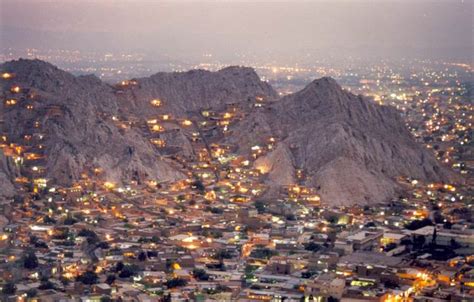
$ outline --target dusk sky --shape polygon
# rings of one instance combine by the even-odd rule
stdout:
[[[152,56],[165,54],[178,57],[195,56],[210,52],[217,57],[230,58],[244,54],[252,54],[263,58],[270,54],[278,58],[291,55],[297,56],[309,53],[327,57],[337,58],[349,55],[366,59],[374,58],[433,58],[472,61],[473,45],[473,10],[474,0],[427,1],[423,0],[371,1],[367,0],[321,1],[155,1],[148,0],[122,1],[103,0],[87,1],[0,0],[1,19],[1,48],[56,48],[74,50],[127,51],[142,51]]]

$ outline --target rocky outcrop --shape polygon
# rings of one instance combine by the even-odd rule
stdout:
[[[363,204],[386,201],[395,195],[400,189],[394,179],[399,176],[408,176],[427,181],[453,181],[458,177],[437,162],[433,155],[422,146],[416,143],[405,126],[398,112],[393,107],[381,106],[345,91],[333,80],[333,79],[324,78],[314,81],[301,91],[278,100],[266,115],[267,123],[271,126],[273,134],[283,138],[282,143],[289,148],[294,159],[294,166],[287,161],[278,160],[268,165],[280,171],[288,171],[297,167],[305,170],[307,174],[306,184],[316,188],[323,201],[332,204]],[[273,162],[274,156],[271,152],[265,161]],[[274,178],[278,184],[286,184]]]

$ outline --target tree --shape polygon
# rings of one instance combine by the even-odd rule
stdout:
[[[38,241],[40,242],[35,243],[35,247],[39,249],[48,249],[48,245],[44,242],[42,241]]]
[[[78,236],[85,237],[97,237],[96,233],[94,231],[87,229],[82,229],[78,232]]]
[[[400,243],[402,245],[406,245],[404,246],[409,245],[413,244],[412,243],[412,240],[409,238],[405,238],[403,239],[402,239]]]
[[[111,302],[112,300],[110,296],[103,296],[100,298],[100,302]]]
[[[97,248],[104,249],[109,249],[110,247],[109,243],[105,241],[103,241],[97,244]]]
[[[78,281],[83,283],[84,284],[89,285],[96,284],[98,281],[98,276],[95,272],[91,271],[87,271],[80,275],[76,278],[77,280]]]
[[[452,249],[456,249],[462,246],[453,238],[451,238],[450,242],[450,246]]]
[[[211,288],[206,289],[205,292],[206,293],[211,295],[223,292],[227,292],[232,291],[229,287],[218,284],[216,287],[211,289]]]
[[[218,238],[222,238],[223,236],[223,232],[219,230],[209,230],[207,229],[202,232],[203,237],[204,236],[207,237]]]
[[[436,226],[433,231],[432,240],[432,244],[435,245],[436,245],[437,233],[437,231]]]
[[[233,254],[227,250],[223,249],[219,249],[221,250],[218,250],[213,258],[221,260],[224,259],[231,259],[233,256]]]
[[[38,266],[38,260],[34,252],[35,251],[28,251],[24,254],[23,258],[23,262],[24,268],[31,270],[37,268]]]
[[[426,218],[422,220],[415,220],[407,224],[405,227],[406,228],[410,230],[416,230],[426,226],[434,225],[430,219]]]
[[[43,280],[38,288],[38,289],[42,290],[46,290],[53,289],[55,288],[54,284],[50,281],[46,279],[47,280]]]
[[[72,225],[78,222],[79,221],[72,216],[73,215],[68,214],[68,215],[65,219],[63,223],[65,225]]]
[[[453,222],[447,221],[446,221],[443,226],[445,229],[451,229],[453,224],[451,223]]]
[[[30,245],[34,246],[36,248],[40,248],[47,249],[48,247],[48,245],[44,242],[40,241],[39,238],[33,235],[31,235],[29,241]]]
[[[330,214],[332,215],[328,216],[326,220],[330,223],[332,224],[336,224],[338,220],[338,216],[335,214]]]
[[[423,248],[424,245],[426,241],[426,238],[423,236],[414,236],[413,241],[413,248],[418,250]]]
[[[317,274],[315,273],[317,272],[311,271],[305,271],[307,272],[302,272],[301,275],[302,278],[308,279]]]
[[[140,251],[139,255],[138,256],[138,260],[144,262],[142,261],[146,261],[147,257],[147,255],[144,251]]]
[[[124,263],[120,261],[121,262],[117,262],[115,269],[116,272],[120,272],[124,267]]]
[[[260,200],[256,200],[254,205],[257,210],[259,214],[263,214],[265,211],[266,206],[264,202]]]
[[[201,281],[205,281],[209,280],[209,276],[205,270],[203,269],[194,269],[193,272],[193,276],[197,279]]]
[[[314,242],[310,242],[304,245],[305,249],[305,250],[315,252],[319,251],[321,249],[321,245],[318,244]]]
[[[194,189],[198,191],[202,194],[204,193],[205,189],[205,187],[201,180],[197,180],[195,181],[191,184],[191,188]]]
[[[37,290],[33,288],[32,288],[28,290],[27,290],[26,294],[28,298],[32,298],[36,297],[37,293]]]
[[[59,228],[61,229],[56,229],[54,235],[53,234],[53,239],[60,240],[66,240],[70,236],[70,232],[68,228]]]
[[[124,265],[123,269],[120,271],[119,276],[121,278],[128,278],[137,274],[138,270],[138,267],[134,265]]]
[[[386,288],[395,289],[399,287],[399,285],[396,281],[390,280],[388,280],[384,282],[384,285]]]
[[[223,260],[221,260],[217,263],[210,263],[206,264],[206,267],[213,270],[217,270],[224,271],[226,270]]]
[[[166,285],[168,288],[172,288],[185,286],[187,285],[187,281],[185,279],[179,278],[172,278],[174,279],[167,280]]]
[[[31,235],[29,239],[29,243],[32,245],[35,245],[39,240],[39,238],[37,236],[33,235]]]
[[[214,214],[221,214],[223,213],[223,209],[216,207],[206,207],[206,209],[205,210],[210,212]]]
[[[114,283],[116,279],[116,276],[111,274],[112,275],[108,275],[105,282],[110,285]]]
[[[147,257],[149,258],[154,257],[158,257],[158,252],[156,251],[147,251]]]
[[[274,256],[278,255],[278,252],[275,251],[268,248],[257,248],[259,249],[255,249],[251,252],[250,256],[254,258],[265,259],[269,259]]]
[[[5,295],[13,295],[16,291],[16,285],[12,282],[10,281],[5,284],[2,289],[2,293]]]
[[[78,236],[86,237],[87,239],[88,244],[93,245],[98,243],[99,241],[99,239],[97,235],[94,231],[86,229],[81,229],[83,230],[79,231]]]
[[[433,214],[434,221],[436,224],[440,224],[444,222],[444,218],[445,219],[440,211],[435,211]]]
[[[384,247],[384,251],[387,252],[392,250],[396,248],[397,246],[397,244],[393,242],[390,243],[389,243]]]
[[[365,224],[366,229],[367,228],[374,227],[376,227],[376,224],[373,222],[371,221]]]
[[[254,274],[255,270],[259,267],[251,265],[246,265],[245,270],[244,268],[245,275],[245,279],[252,279],[254,278]]]
[[[56,224],[56,220],[53,218],[47,215],[46,214],[43,218],[43,222],[46,224]]]
[[[60,281],[64,287],[68,286],[70,284],[70,280],[68,278],[62,277],[61,276]]]

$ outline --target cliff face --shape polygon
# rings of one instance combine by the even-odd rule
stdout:
[[[390,107],[380,106],[344,91],[333,79],[325,78],[314,81],[301,91],[278,99],[276,92],[250,68],[231,67],[215,72],[199,70],[180,73],[159,73],[147,78],[138,79],[116,86],[105,84],[94,76],[74,76],[42,61],[20,60],[0,65],[0,71],[14,73],[15,77],[8,81],[0,80],[3,100],[15,99],[15,106],[7,106],[5,101],[0,105],[4,131],[10,142],[17,142],[26,147],[24,152],[37,153],[42,157],[38,161],[45,167],[46,177],[59,184],[69,185],[80,179],[82,173],[98,167],[102,170],[104,179],[117,182],[151,179],[165,181],[182,178],[186,171],[171,159],[165,159],[166,155],[175,154],[193,157],[195,153],[189,131],[179,123],[184,119],[195,120],[203,110],[221,111],[230,106],[238,105],[243,114],[239,121],[231,125],[226,135],[212,135],[208,138],[218,143],[229,143],[237,146],[237,153],[247,153],[251,146],[261,143],[271,137],[277,137],[275,149],[255,162],[256,167],[264,167],[268,175],[266,181],[271,186],[287,185],[295,182],[295,169],[303,169],[307,175],[306,184],[316,188],[324,202],[335,204],[369,203],[387,200],[400,189],[394,180],[397,176],[409,176],[428,181],[448,181],[457,177],[440,165],[431,154],[413,140],[396,110]],[[149,132],[148,121],[164,114],[170,114],[175,122],[158,134]],[[6,159],[1,159],[0,178],[4,192],[12,192],[12,173],[6,167]],[[157,138],[163,139],[175,147],[166,149],[155,147],[150,141]],[[260,97],[266,100],[266,107],[255,109],[250,103]],[[20,87],[20,92],[10,91],[16,85]],[[159,100],[159,107],[151,104],[152,100]]]

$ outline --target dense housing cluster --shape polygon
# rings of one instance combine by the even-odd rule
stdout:
[[[177,182],[138,181],[122,184],[106,179],[100,166],[91,166],[72,187],[61,187],[46,179],[45,153],[41,143],[44,138],[41,121],[33,121],[24,126],[32,132],[15,141],[2,133],[0,137],[0,147],[5,155],[13,159],[23,176],[16,179],[18,193],[14,198],[0,202],[0,263],[2,296],[8,301],[187,301],[319,301],[326,300],[391,301],[472,300],[474,296],[474,230],[471,183],[458,187],[448,183],[425,183],[413,178],[399,178],[400,184],[406,188],[406,193],[386,204],[369,206],[335,207],[322,203],[314,189],[304,186],[305,171],[297,171],[297,182],[281,188],[274,201],[260,199],[267,186],[262,177],[269,169],[264,165],[254,165],[256,160],[274,148],[279,138],[271,137],[254,146],[244,156],[235,152],[237,146],[216,144],[205,139],[211,133],[226,136],[233,123],[246,113],[239,106],[229,105],[221,111],[205,110],[192,119],[175,116],[165,111],[146,121],[137,121],[130,117],[109,116],[121,129],[140,128],[165,159],[169,157],[185,177]],[[407,78],[394,74],[387,77],[379,72],[358,76],[359,82],[346,87],[374,96],[374,101],[393,104],[401,110],[412,133],[436,153],[437,157],[467,177],[472,176],[472,120],[471,87],[457,81],[449,67],[441,73],[413,74]],[[4,94],[4,111],[20,105],[26,118],[38,100],[27,88],[13,85]],[[177,129],[192,139],[192,150],[197,150],[197,157],[176,157],[167,139]],[[119,95],[137,83],[132,80],[119,83],[115,88]],[[292,72],[292,77],[309,70],[277,68],[270,72]],[[265,108],[265,99],[258,97],[250,104],[255,108]],[[166,100],[148,99],[150,107],[161,108]],[[49,107],[44,115],[61,114],[61,107]],[[2,73],[2,81],[13,81],[15,74]]]

